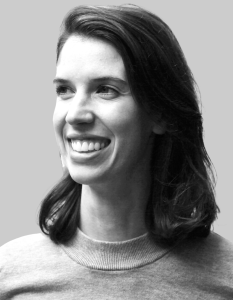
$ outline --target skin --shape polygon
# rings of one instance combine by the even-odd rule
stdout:
[[[155,123],[139,108],[131,94],[130,88],[127,81],[123,60],[115,48],[110,44],[102,40],[77,36],[71,36],[66,42],[61,52],[57,63],[55,83],[58,94],[53,119],[55,134],[57,142],[63,161],[71,176],[76,182],[82,184],[80,215],[80,229],[87,235],[97,240],[112,241],[123,241],[139,236],[147,231],[145,223],[145,211],[150,189],[150,164],[152,144],[155,134],[163,134],[165,129],[161,124]],[[73,151],[68,139],[71,134],[75,135],[86,134],[98,135],[109,140],[111,144],[96,153],[80,153]]]

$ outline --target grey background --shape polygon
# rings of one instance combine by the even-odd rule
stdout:
[[[55,103],[55,94],[52,82],[55,72],[55,51],[60,23],[68,10],[85,2],[67,0],[63,1],[2,1],[0,5],[0,32],[1,36],[0,59],[1,105],[0,109],[1,117],[1,166],[0,170],[1,182],[0,215],[0,245],[21,236],[40,232],[37,222],[37,216],[41,200],[60,177],[62,173],[58,152],[54,137],[52,125],[52,115]],[[141,6],[157,14],[171,27],[181,45],[201,92],[203,110],[206,147],[218,173],[217,200],[222,212],[214,226],[214,230],[233,242],[232,199],[232,169],[233,165],[232,152],[232,79],[233,61],[232,30],[233,26],[232,13],[232,1],[222,0],[217,1],[211,0],[159,0],[141,1],[131,0],[130,2]],[[89,1],[88,4],[109,4],[110,1]],[[113,1],[115,5],[127,3],[123,1]]]

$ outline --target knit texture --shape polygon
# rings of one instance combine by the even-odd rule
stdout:
[[[139,267],[151,263],[160,258],[168,252],[169,248],[162,247],[155,243],[154,239],[147,233],[137,238],[121,242],[110,242],[98,241],[90,238],[79,230],[78,230],[75,239],[67,246],[62,246],[63,250],[75,261],[79,264],[93,269],[104,270],[125,270]]]
[[[187,299],[191,300],[198,299],[233,299],[233,245],[229,242],[216,234],[212,234],[207,238],[198,238],[191,240],[187,240],[172,248],[159,245],[149,233],[129,241],[119,242],[102,242],[91,239],[78,230],[76,236],[67,246],[55,245],[48,237],[41,234],[29,235],[10,242],[0,248],[0,300],[8,299],[21,300],[47,299],[54,300],[92,299],[109,300],[116,299],[129,300],[156,299],[160,300],[171,299],[179,300]]]

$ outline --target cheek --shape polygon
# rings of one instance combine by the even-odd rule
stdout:
[[[120,103],[116,103],[110,110],[102,109],[102,116],[105,121],[104,122],[112,133],[114,137],[116,149],[124,149],[125,156],[127,156],[129,152],[136,155],[135,151],[138,152],[138,145],[140,145],[141,151],[145,151],[143,145],[147,146],[147,141],[152,131],[152,123],[149,119],[135,103],[133,99],[126,99],[128,100]],[[118,150],[115,154],[118,156],[119,155]],[[132,147],[136,150],[132,152]]]
[[[111,116],[112,116],[111,121],[110,121],[116,133],[125,138],[126,136],[130,139],[134,137],[139,139],[148,134],[151,133],[152,129],[151,123],[148,118],[148,117],[143,115],[143,113],[139,108],[134,105],[130,105],[132,106],[125,106],[116,112],[113,112]]]
[[[126,103],[128,102],[132,102],[132,99],[131,101],[127,101],[117,102],[112,105],[107,107],[103,107],[101,110],[102,119],[105,120],[105,123],[108,124],[109,129],[113,132],[113,134],[119,133],[123,133],[130,130],[132,126],[133,123],[135,127],[137,116],[137,110],[134,104],[132,103]]]
[[[56,104],[55,109],[53,115],[53,124],[56,140],[58,145],[60,149],[60,151],[63,146],[63,130],[65,123],[65,117],[66,115],[64,109],[60,109],[62,108],[60,106]]]

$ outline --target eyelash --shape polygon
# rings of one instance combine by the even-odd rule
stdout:
[[[69,87],[65,86],[57,86],[56,88],[56,92],[58,96],[61,95],[63,95],[67,93],[67,90],[71,90],[69,91],[73,92]],[[66,92],[63,91],[66,90]]]
[[[102,95],[102,97],[107,99],[107,98],[111,99],[117,97],[119,94],[119,92],[115,89],[109,86],[105,85],[100,85],[96,90],[96,94],[98,94]],[[64,97],[64,99],[70,98],[69,97],[70,92],[71,94],[75,93],[69,86],[61,85],[56,87],[56,92],[58,97]],[[106,89],[109,91],[110,89],[110,92],[101,92],[101,89]]]
[[[105,88],[112,91],[111,93],[105,93],[107,92],[99,93],[104,95],[115,94],[119,94],[119,92],[115,89],[106,85],[102,85],[97,88],[97,92],[103,88]]]

